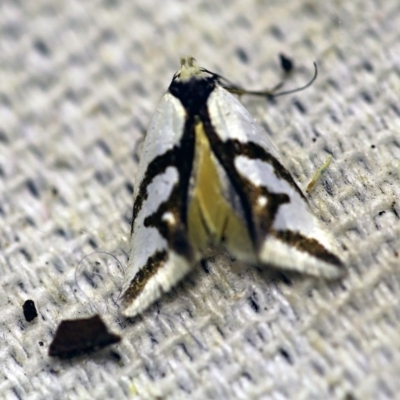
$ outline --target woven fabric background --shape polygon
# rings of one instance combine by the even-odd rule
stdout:
[[[0,399],[229,399],[397,399],[400,388],[400,102],[400,6],[398,1],[272,1],[133,1],[105,0],[56,2],[48,0],[25,1],[1,0],[0,13]],[[309,195],[312,208],[336,237],[349,273],[341,282],[331,283],[308,278],[282,276],[217,258],[192,273],[140,317],[130,321],[120,317],[117,302],[127,260],[134,180],[141,144],[152,114],[179,65],[180,55],[195,55],[199,64],[249,88],[273,87],[280,79],[279,52],[294,58],[297,67],[286,88],[301,86],[312,76],[314,59],[319,65],[319,79],[306,91],[269,102],[244,96],[241,100],[275,142],[288,168],[304,189],[318,167],[332,154],[332,163]],[[111,330],[124,336],[121,343],[98,353],[66,361],[49,358],[46,352],[61,319],[86,317],[99,312]],[[25,322],[21,306],[26,299],[34,299],[40,315],[32,322]]]

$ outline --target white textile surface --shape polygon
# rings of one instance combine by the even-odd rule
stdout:
[[[271,1],[213,1],[43,0],[27,1],[1,0],[0,13],[0,399],[348,399],[386,399],[399,397],[400,381],[400,5],[398,1]],[[317,81],[307,90],[269,102],[244,96],[240,100],[272,137],[287,166],[303,188],[331,153],[332,162],[308,196],[313,209],[336,238],[349,274],[336,284],[299,276],[273,275],[257,268],[242,266],[218,258],[197,269],[138,318],[129,321],[120,316],[117,302],[127,260],[134,179],[142,141],[152,114],[178,66],[180,55],[193,55],[201,65],[253,90],[273,86],[281,79],[278,53],[292,57],[297,67],[284,88],[298,87],[312,77],[314,60],[320,69]],[[46,354],[60,320],[90,316],[99,312],[111,330],[124,338],[120,343],[96,353],[61,362]],[[24,321],[22,305],[27,298],[34,300],[40,316],[31,322]]]

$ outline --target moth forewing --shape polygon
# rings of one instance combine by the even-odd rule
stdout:
[[[175,278],[180,279],[180,274],[191,268],[186,259],[171,253],[168,241],[161,233],[160,228],[162,223],[168,226],[180,226],[179,215],[174,210],[173,204],[170,214],[166,208],[160,222],[160,226],[154,227],[149,222],[149,218],[155,214],[163,205],[167,204],[179,181],[180,176],[177,168],[173,161],[174,157],[174,149],[179,145],[183,131],[185,111],[178,99],[167,92],[163,97],[150,124],[150,127],[146,135],[140,160],[135,184],[133,214],[131,232],[131,248],[128,265],[126,269],[121,298],[122,313],[127,316],[133,316],[147,308],[175,283]]]
[[[240,101],[236,97],[220,86],[216,86],[215,90],[211,94],[208,101],[208,112],[213,127],[222,141],[235,140],[242,143],[252,142],[258,144],[268,151],[269,154],[277,158],[278,156],[278,151],[264,130],[259,126],[251,115],[244,107]]]
[[[168,156],[164,156],[175,146],[179,144],[183,131],[185,119],[185,111],[179,100],[167,92],[162,98],[155,112],[145,137],[136,178],[135,181],[134,202],[138,195],[145,191],[145,186],[140,192],[140,187],[145,176],[148,179],[159,171],[150,166],[158,161],[157,160],[168,158]]]
[[[169,290],[184,276],[189,272],[192,266],[185,257],[182,256],[171,250],[167,252],[162,251],[154,254],[138,271],[127,287],[124,291],[121,303],[122,309],[122,314],[128,317],[133,317],[142,312],[161,296],[165,292]]]
[[[332,257],[335,247],[329,233],[324,230],[320,222],[311,212],[302,192],[279,160],[275,149],[269,140],[265,140],[266,135],[260,136],[258,128],[242,105],[240,109],[235,98],[227,93],[221,96],[222,101],[218,102],[218,97],[213,98],[214,112],[210,112],[213,125],[222,129],[225,135],[221,143],[216,142],[222,162],[228,173],[229,178],[236,183],[237,191],[241,194],[242,204],[249,210],[247,224],[249,229],[253,234],[253,241],[258,263],[282,268],[295,270],[314,275],[328,277],[337,277],[341,274],[340,259]],[[223,109],[222,102],[227,109],[236,109],[236,114],[230,113],[221,119],[221,113],[214,110]],[[299,252],[304,253],[307,257],[295,257]],[[286,246],[290,246],[294,251],[285,251]],[[231,96],[232,107],[228,107]],[[295,233],[289,237],[288,232]],[[329,259],[329,269],[326,263]]]
[[[159,105],[146,136],[137,176],[133,210],[131,249],[122,295],[122,314],[132,317],[143,311],[184,276],[200,259],[209,254],[209,248],[222,248],[242,262],[288,269],[327,278],[337,278],[343,270],[342,262],[336,255],[335,241],[310,210],[306,199],[290,174],[280,162],[278,153],[271,141],[237,99],[220,84],[221,77],[197,66],[192,58],[181,60],[181,69],[175,74],[168,91]],[[271,96],[271,92],[251,92],[255,94]],[[231,91],[245,93],[242,89],[235,87]]]

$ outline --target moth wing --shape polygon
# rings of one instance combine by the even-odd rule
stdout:
[[[212,123],[219,136],[222,141],[236,140],[242,143],[246,143],[250,142],[258,144],[274,157],[280,159],[275,146],[266,133],[256,122],[249,112],[245,109],[241,102],[233,95],[221,86],[217,86],[210,96],[208,102],[208,109]]]
[[[135,187],[130,257],[125,274],[121,297],[121,311],[124,316],[133,317],[142,312],[175,284],[191,269],[190,250],[177,252],[190,246],[186,241],[179,215],[173,208],[173,204],[170,200],[179,184],[179,171],[170,161],[171,155],[182,134],[184,121],[184,111],[180,102],[171,95],[167,93],[161,101],[153,118],[146,136],[139,165]],[[179,242],[179,248],[171,245],[171,241]]]
[[[313,275],[332,279],[341,276],[343,272],[343,264],[335,254],[338,250],[334,239],[321,222],[311,211],[304,195],[291,176],[281,163],[275,147],[264,131],[256,123],[253,118],[238,100],[222,87],[217,87],[210,96],[208,104],[211,122],[223,145],[227,147],[230,142],[235,142],[236,152],[231,155],[234,159],[230,175],[238,175],[235,181],[240,181],[246,192],[242,197],[242,208],[246,208],[245,203],[250,211],[247,216],[247,223],[253,239],[258,262],[280,268],[293,270]]]
[[[169,151],[178,144],[182,136],[185,120],[185,111],[179,100],[167,92],[161,100],[153,116],[148,130],[146,134],[143,146],[135,181],[135,187],[138,188],[142,182],[145,174],[150,163],[159,156]],[[134,190],[134,200],[139,192],[138,190]]]

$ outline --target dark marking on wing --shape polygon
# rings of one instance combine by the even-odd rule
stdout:
[[[175,147],[163,154],[153,159],[149,164],[145,174],[142,180],[138,189],[138,193],[135,199],[133,206],[132,218],[131,227],[131,235],[133,232],[134,222],[138,214],[141,209],[144,202],[148,198],[147,189],[148,186],[156,176],[164,172],[169,166],[174,165],[174,161],[176,157],[177,147]]]
[[[180,216],[180,210],[186,209],[185,199],[182,199],[184,193],[181,193],[182,185],[178,183],[174,187],[170,196],[167,201],[163,202],[159,207],[156,212],[145,218],[144,223],[144,227],[155,227],[159,232],[168,242],[169,247],[181,255],[186,257],[188,260],[192,259],[193,251],[187,236],[186,219],[186,213]],[[173,224],[163,218],[163,216],[167,213],[171,213],[174,219]]]
[[[237,140],[232,140],[234,146],[236,151],[236,155],[243,155],[251,159],[257,159],[264,162],[269,163],[273,167],[275,175],[280,179],[285,180],[293,189],[297,191],[300,196],[307,202],[307,200],[302,191],[298,186],[290,173],[278,160],[259,145],[253,142],[242,143]]]
[[[146,227],[155,227],[167,241],[170,248],[189,259],[192,259],[193,251],[191,246],[187,237],[187,218],[188,196],[189,186],[195,149],[194,128],[194,118],[188,117],[184,128],[184,132],[179,146],[175,146],[172,150],[158,157],[149,165],[144,178],[140,185],[140,191],[134,205],[133,222],[142,206],[143,201],[147,198],[147,187],[154,177],[163,172],[170,166],[176,167],[179,175],[178,183],[174,186],[171,194],[167,200],[160,205],[156,212],[145,218],[144,223]],[[174,219],[174,223],[170,223],[162,218],[167,213],[171,213]]]
[[[344,267],[342,261],[335,255],[329,251],[321,244],[315,239],[310,238],[305,236],[298,232],[294,232],[289,230],[279,231],[270,232],[273,236],[295,248],[300,251],[305,252],[319,259],[338,267]]]
[[[273,223],[279,209],[282,205],[290,202],[289,196],[285,193],[274,193],[270,192],[264,187],[259,187],[258,190],[259,193],[256,193],[251,200],[253,208],[253,212],[258,216],[257,220],[257,224],[259,239],[263,239],[266,233],[268,233],[272,228]],[[264,196],[268,199],[265,207],[261,207],[257,206],[257,199],[260,195]]]
[[[167,260],[168,256],[166,251],[158,251],[148,258],[148,259],[143,267],[139,269],[135,276],[130,283],[128,288],[125,292],[123,298],[123,304],[129,304],[135,300],[142,291],[147,283],[158,271],[165,263]]]
[[[209,117],[208,112],[202,115],[202,120],[213,151],[218,160],[225,170],[230,181],[240,199],[250,236],[257,250],[259,249],[266,235],[270,230],[272,226],[279,207],[283,204],[290,202],[289,196],[285,193],[273,193],[263,186],[256,186],[245,177],[238,172],[234,164],[236,157],[242,155],[252,159],[256,159],[268,163],[272,166],[277,177],[284,180],[298,192],[305,201],[305,197],[294,181],[290,174],[282,165],[279,161],[259,145],[252,142],[242,143],[237,140],[232,140],[222,141],[219,137],[214,128]],[[257,199],[261,196],[267,197],[267,202],[264,208],[257,207]]]
[[[179,145],[175,146],[163,154],[158,156],[151,161],[148,166],[145,174],[140,184],[138,194],[135,199],[133,207],[133,212],[131,228],[131,233],[133,232],[134,222],[144,202],[148,198],[147,188],[154,178],[165,171],[170,166],[176,167],[179,175],[178,191],[180,195],[175,197],[174,202],[168,201],[167,203],[171,205],[170,210],[172,212],[176,211],[176,217],[179,217],[186,224],[186,218],[187,198],[194,152],[194,125],[193,121],[187,120],[185,124],[185,132]]]

